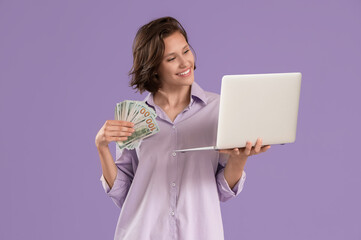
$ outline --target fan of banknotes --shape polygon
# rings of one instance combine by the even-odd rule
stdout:
[[[156,133],[160,130],[158,125],[156,121],[157,116],[154,110],[150,107],[143,101],[133,101],[127,100],[116,104],[115,112],[115,120],[119,120],[126,121],[134,123],[134,131],[131,136],[130,135],[126,141],[117,141],[117,145],[118,145],[120,149],[126,148],[129,149],[133,149],[139,146],[141,140],[152,135]]]

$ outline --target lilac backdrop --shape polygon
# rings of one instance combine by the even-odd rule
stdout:
[[[196,80],[204,89],[219,93],[221,76],[225,74],[260,73],[301,71],[303,75],[297,137],[296,143],[283,146],[274,146],[269,152],[249,159],[246,166],[247,182],[241,196],[221,204],[226,239],[275,239],[312,240],[361,239],[361,182],[359,149],[360,123],[361,4],[360,0],[304,0],[192,1],[188,0],[126,1],[65,0],[61,1],[20,1],[0,0],[0,142],[1,157],[0,164],[0,239],[112,239],[119,211],[103,191],[99,180],[101,168],[94,142],[95,135],[106,119],[112,119],[115,103],[127,99],[144,99],[128,87],[127,73],[131,66],[131,44],[138,27],[155,18],[168,15],[178,18],[187,30],[197,55]]]

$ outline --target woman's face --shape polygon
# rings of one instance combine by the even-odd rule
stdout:
[[[179,32],[176,32],[171,35],[163,39],[164,41],[165,49],[162,61],[159,67],[157,72],[159,78],[162,83],[162,89],[172,88],[176,87],[185,86],[189,86],[193,83],[194,79],[194,57],[192,52],[190,48],[183,35]]]

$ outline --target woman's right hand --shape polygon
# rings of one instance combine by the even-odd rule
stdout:
[[[122,121],[118,120],[107,120],[97,134],[95,140],[95,144],[98,149],[103,147],[107,147],[110,142],[115,141],[123,141],[127,140],[128,137],[131,136],[134,131],[134,124],[131,122]]]

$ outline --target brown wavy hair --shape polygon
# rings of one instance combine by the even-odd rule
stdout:
[[[183,35],[187,43],[189,44],[187,34],[182,25],[173,17],[165,17],[161,18],[158,18],[139,28],[134,40],[132,49],[133,51],[133,65],[129,73],[131,77],[130,86],[142,93],[146,91],[153,93],[157,92],[161,88],[162,84],[157,75],[156,72],[162,60],[165,47],[163,39],[178,31]],[[194,53],[193,48],[189,45],[191,47]],[[194,64],[194,69],[196,68]]]

